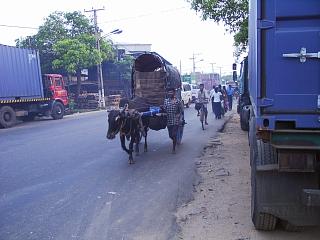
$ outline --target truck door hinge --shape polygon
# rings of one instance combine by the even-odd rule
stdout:
[[[320,59],[320,51],[316,53],[307,53],[307,49],[304,47],[302,47],[300,51],[300,53],[288,53],[282,54],[283,57],[292,58],[299,58],[301,63],[302,63],[306,62],[307,58],[316,58]]]
[[[267,98],[263,98],[259,100],[259,106],[262,107],[268,107],[273,105],[274,104],[274,100],[272,99]]]
[[[275,26],[275,21],[265,20],[258,20],[258,26],[257,24],[258,29],[265,29],[274,28]]]

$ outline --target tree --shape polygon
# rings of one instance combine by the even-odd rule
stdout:
[[[68,33],[67,28],[64,23],[65,22],[64,13],[62,12],[54,12],[48,16],[45,20],[44,24],[40,26],[38,31],[36,35],[26,37],[25,39],[17,43],[21,47],[37,49],[39,52],[41,63],[42,73],[51,73],[55,71],[52,67],[52,62],[54,59],[54,54],[52,48],[54,43],[60,40],[64,39],[68,37]]]
[[[54,54],[53,49],[54,44],[61,40],[69,38],[74,38],[83,34],[94,34],[94,26],[86,16],[77,11],[73,12],[61,12],[57,11],[52,13],[44,19],[44,24],[39,27],[37,34],[28,37],[22,40],[16,40],[17,46],[36,49],[39,50],[40,55],[42,72],[45,73],[51,73],[57,71],[62,71],[62,69],[53,69],[52,63],[55,58]]]
[[[56,72],[65,73],[72,73],[77,75],[78,90],[76,95],[76,99],[80,93],[81,83],[81,69],[95,65],[103,60],[113,58],[113,54],[111,48],[111,43],[102,39],[100,40],[101,46],[100,53],[96,49],[95,28],[91,21],[84,15],[79,12],[76,11],[72,12],[55,12],[49,15],[45,20],[44,24],[39,27],[38,33],[33,36],[30,36],[22,40],[16,40],[17,46],[31,48],[39,50],[41,61],[42,73],[52,73]]]
[[[53,45],[53,50],[55,54],[55,60],[53,60],[53,68],[61,68],[65,69],[69,73],[76,74],[77,78],[77,90],[75,98],[76,102],[80,93],[81,85],[81,70],[88,67],[99,64],[103,59],[109,59],[113,57],[111,45],[105,41],[101,40],[101,51],[96,50],[96,40],[94,36],[86,34],[82,34],[74,38],[70,38],[64,39],[59,41]]]
[[[248,0],[186,0],[191,3],[191,7],[197,12],[201,12],[202,18],[204,20],[211,19],[218,23],[222,22],[230,33],[234,33],[234,44],[237,48],[237,52],[239,53],[245,50],[247,46],[248,42]]]
[[[126,80],[127,81],[131,81],[131,75],[132,67],[134,59],[132,56],[128,55],[124,55],[117,63],[117,67],[119,72],[122,74],[122,78]]]

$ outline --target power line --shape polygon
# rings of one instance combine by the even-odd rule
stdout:
[[[101,24],[106,23],[117,22],[129,20],[133,19],[137,19],[145,17],[151,16],[155,14],[160,14],[164,13],[171,12],[187,8],[185,7],[180,7],[178,8],[168,9],[158,12],[154,13],[156,12],[151,13],[143,14],[135,16],[128,17],[124,18],[115,19],[106,21],[105,22],[101,22]]]
[[[0,24],[0,27],[16,28],[25,29],[31,29],[38,30],[39,28],[24,26],[12,25]]]
[[[151,16],[155,14],[171,12],[177,11],[183,9],[187,8],[185,7],[180,7],[178,8],[168,9],[161,11],[157,13],[151,13],[143,14],[135,16],[124,18],[115,19],[103,22],[100,23],[106,23],[115,22],[124,21],[128,20],[141,18]],[[16,25],[0,24],[0,27],[14,28],[25,29],[30,29],[37,30],[40,28],[36,27],[24,26]],[[91,10],[87,11],[85,12],[88,12],[93,11]]]

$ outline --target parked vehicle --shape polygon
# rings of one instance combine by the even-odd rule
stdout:
[[[239,107],[242,128],[249,131],[250,156],[251,172],[251,198],[252,220],[256,228],[262,230],[274,230],[277,223],[281,220],[287,230],[296,230],[297,226],[320,225],[320,89],[319,74],[320,70],[319,57],[320,46],[318,25],[313,23],[320,21],[320,0],[310,0],[303,4],[299,1],[285,0],[250,0],[249,37],[249,56],[243,61],[240,78],[241,82],[240,86],[241,92]]]
[[[191,84],[192,101],[194,103],[198,97],[198,92],[200,88],[199,87],[197,84]]]
[[[65,85],[62,76],[58,74],[46,74],[42,76],[40,66],[39,55],[37,51],[28,49],[24,49],[2,45],[0,45],[0,127],[5,128],[11,127],[15,125],[17,118],[27,121],[33,120],[37,116],[51,116],[55,119],[59,119],[63,118],[65,109],[68,105],[67,91],[65,89]]]
[[[181,93],[182,103],[183,101],[184,107],[185,105],[187,109],[190,105],[192,101],[192,95],[191,84],[187,82],[182,82]]]

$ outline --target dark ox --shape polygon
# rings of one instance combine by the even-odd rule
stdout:
[[[129,164],[135,163],[132,155],[134,142],[135,146],[136,155],[140,154],[139,153],[139,145],[142,135],[145,139],[144,148],[145,153],[147,150],[147,121],[143,121],[138,111],[134,110],[111,110],[108,115],[108,124],[107,139],[114,139],[119,132],[120,138],[121,146],[124,151],[126,151],[129,156]],[[129,144],[129,150],[126,146],[126,139],[130,141]]]

